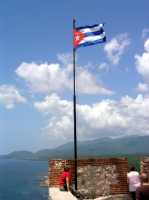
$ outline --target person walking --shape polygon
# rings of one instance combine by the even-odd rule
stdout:
[[[130,171],[127,175],[127,183],[129,183],[129,188],[130,194],[132,198],[132,200],[136,200],[136,189],[141,186],[140,177],[139,173],[135,171],[135,166],[133,165],[130,166]]]
[[[147,174],[146,173],[142,173],[141,177],[140,175],[140,181],[141,179],[142,186],[138,187],[136,190],[136,200],[149,200],[149,179]]]

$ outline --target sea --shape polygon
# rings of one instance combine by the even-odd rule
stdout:
[[[45,179],[45,175],[46,176],[49,169],[48,163],[47,162],[33,161],[27,161],[8,159],[0,159],[0,200],[47,200],[48,198],[48,188],[42,187],[38,185],[40,181]]]

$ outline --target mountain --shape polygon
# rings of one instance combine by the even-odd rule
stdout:
[[[42,149],[44,150],[40,150],[35,153],[36,156],[38,157],[42,157],[42,156],[50,154],[52,151],[52,149]]]
[[[107,137],[95,139],[93,140],[79,141],[77,144],[77,150],[78,158],[83,157],[81,158],[90,157],[96,157],[108,155],[113,155],[136,154],[140,154],[144,153],[145,154],[149,154],[149,136],[128,136],[116,139],[112,139]],[[34,160],[48,160],[52,158],[73,158],[74,156],[74,144],[73,142],[69,142],[54,149],[45,149],[38,151],[34,153],[27,151],[15,151],[7,155],[4,155],[0,156],[0,159],[13,159]]]
[[[86,146],[78,146],[78,153],[79,151],[82,155],[85,151],[87,154],[94,155],[105,155],[110,154],[108,155],[115,154],[130,154],[145,153],[149,153],[149,136],[146,136],[142,137],[135,137],[133,138],[129,137],[111,141],[107,141],[89,145],[88,147]]]
[[[102,138],[95,139],[91,140],[79,141],[77,143],[78,146],[85,145],[89,145],[98,143],[106,141],[111,141],[111,142],[114,140],[108,137],[104,137]],[[56,148],[54,149],[58,150],[62,150],[72,148],[74,147],[74,142],[69,142]]]
[[[37,158],[34,153],[33,153],[29,151],[15,151],[7,155],[0,156],[1,159],[13,159],[28,160],[32,160],[30,159],[36,160]]]

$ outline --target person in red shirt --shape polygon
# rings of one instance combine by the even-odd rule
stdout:
[[[59,184],[59,190],[62,191],[70,191],[70,176],[69,167],[64,167],[64,171],[60,177]]]
[[[70,186],[70,176],[69,167],[64,167],[64,171],[61,175],[59,181],[59,190],[62,191],[68,191],[72,193],[75,197],[80,198],[80,196],[74,188]]]

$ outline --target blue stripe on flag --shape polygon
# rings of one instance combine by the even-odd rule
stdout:
[[[82,43],[78,45],[77,45],[75,49],[79,48],[80,47],[84,47],[94,45],[100,43],[106,42],[106,37],[102,38],[104,39],[101,39],[93,41],[87,41],[89,42]]]
[[[88,25],[75,28],[75,29],[79,31],[81,29],[89,28],[93,28],[99,26],[101,24],[95,24],[91,26],[88,26]],[[103,25],[104,27],[104,23],[100,23]]]
[[[91,32],[85,33],[85,37],[97,35],[100,35],[104,32],[102,28],[101,30],[95,32]]]

